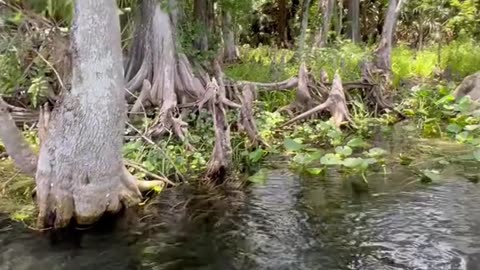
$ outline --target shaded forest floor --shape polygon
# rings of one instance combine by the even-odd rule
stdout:
[[[281,127],[291,116],[277,111],[291,103],[295,96],[295,90],[275,91],[265,91],[259,89],[254,111],[254,116],[260,135],[267,145],[259,147],[252,145],[246,135],[234,125],[230,126],[234,168],[243,181],[262,182],[262,168],[275,164],[275,160],[282,160],[279,167],[287,167],[299,173],[320,176],[327,166],[336,166],[348,173],[362,174],[367,182],[369,170],[385,168],[385,151],[368,144],[378,127],[389,126],[401,120],[395,113],[375,114],[368,110],[359,92],[353,91],[347,93],[352,121],[349,125],[339,129],[328,120],[328,116],[304,121],[288,127]],[[468,99],[455,101],[451,93],[460,80],[480,69],[480,46],[471,41],[457,41],[443,47],[428,47],[418,52],[401,45],[393,50],[393,90],[386,94],[394,101],[395,108],[410,119],[406,131],[425,137],[443,138],[465,144],[480,146],[480,114]],[[127,126],[124,155],[130,164],[129,169],[139,179],[148,179],[155,175],[165,177],[178,182],[194,182],[205,170],[214,145],[215,138],[211,116],[206,110],[186,116],[185,120],[189,125],[189,132],[186,141],[193,149],[177,139],[173,134],[157,141],[157,144],[146,143],[143,136],[154,120],[146,115],[140,116]],[[255,48],[241,47],[241,61],[224,67],[226,76],[233,79],[260,82],[271,82],[284,80],[298,74],[300,63],[295,57],[295,52],[264,47]],[[371,54],[371,49],[359,47],[349,43],[345,43],[332,48],[317,50],[307,55],[306,62],[314,76],[319,76],[322,69],[327,71],[330,79],[337,69],[344,82],[357,81],[361,76],[360,64]],[[16,220],[28,222],[35,210],[32,198],[33,180],[18,173],[10,159],[3,157],[0,163],[0,194],[0,212],[8,212]],[[23,77],[18,83],[25,84],[31,107],[36,108],[43,97],[43,81],[48,82],[52,74],[38,72],[29,77]],[[8,66],[10,74],[17,72],[9,54],[0,54],[0,66]],[[37,134],[26,125],[25,133],[31,145],[38,145]],[[237,122],[239,112],[232,111],[228,112],[229,123]],[[400,163],[410,163],[415,157],[401,156],[396,159]],[[473,151],[471,159],[480,159],[480,152]],[[2,79],[3,89],[8,89],[9,80]],[[15,93],[6,91],[1,94],[7,97]],[[0,144],[0,154],[5,151]],[[162,192],[158,189],[151,192]]]

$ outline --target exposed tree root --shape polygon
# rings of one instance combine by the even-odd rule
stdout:
[[[14,160],[17,167],[26,174],[36,178],[36,194],[39,210],[39,214],[36,225],[40,228],[54,227],[58,228],[65,227],[73,217],[78,224],[91,224],[102,214],[96,212],[100,210],[104,212],[118,212],[122,207],[133,205],[139,202],[141,195],[140,191],[144,191],[158,185],[171,184],[168,180],[158,178],[154,181],[138,181],[123,167],[114,177],[120,177],[118,182],[111,178],[103,179],[93,185],[89,185],[92,176],[78,171],[72,172],[74,162],[66,161],[56,167],[49,163],[56,159],[45,159],[37,163],[38,158],[25,141],[20,131],[15,125],[8,111],[12,107],[0,99],[0,137],[6,146],[7,152]],[[42,108],[39,123],[39,132],[41,140],[42,151],[56,151],[51,146],[52,142],[49,137],[60,136],[55,128],[55,124],[49,124],[50,114],[48,108]],[[62,179],[58,179],[52,172],[53,168],[57,167]],[[52,128],[53,136],[46,132],[47,125]],[[54,120],[64,115],[58,112],[53,115]],[[106,208],[97,208],[98,204],[104,205]],[[110,185],[113,183],[120,183],[120,185]],[[81,157],[75,162],[81,162]],[[59,157],[64,156],[59,152]],[[92,200],[97,203],[92,205]]]
[[[392,103],[385,98],[386,87],[390,86],[390,81],[384,71],[380,69],[375,69],[372,63],[364,63],[362,67],[362,82],[372,86],[366,94],[366,99],[370,107],[375,109],[375,111],[392,111],[394,107]]]
[[[21,171],[29,175],[34,175],[36,170],[37,156],[33,152],[26,141],[20,131],[16,126],[14,121],[9,112],[17,108],[10,105],[5,102],[0,97],[0,138],[3,142],[6,147],[7,152],[9,156],[11,156]]]
[[[226,113],[224,108],[224,104],[220,99],[224,94],[225,89],[221,89],[217,83],[216,79],[212,79],[212,82],[208,84],[207,88],[213,89],[213,92],[217,93],[210,102],[210,109],[214,120],[215,140],[215,144],[213,152],[207,167],[206,177],[211,180],[221,184],[225,179],[229,170],[230,170],[232,151],[230,139],[230,129],[226,117]]]
[[[283,126],[286,126],[301,120],[305,119],[314,114],[322,111],[326,109],[330,111],[332,117],[331,118],[336,126],[339,127],[343,122],[347,121],[351,121],[350,115],[348,110],[345,96],[342,85],[341,79],[338,73],[336,73],[332,85],[332,89],[328,98],[325,102],[301,114],[286,122]]]
[[[251,85],[244,85],[241,94],[237,92],[238,98],[241,102],[242,106],[240,110],[240,121],[239,125],[241,129],[245,131],[253,145],[260,143],[268,147],[268,145],[259,135],[258,131],[253,115],[253,103],[256,97],[255,90],[256,92],[255,86]]]

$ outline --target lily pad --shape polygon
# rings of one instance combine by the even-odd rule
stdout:
[[[375,147],[369,150],[366,154],[368,156],[374,158],[379,158],[385,156],[387,153],[384,149]]]
[[[358,148],[365,147],[367,144],[362,138],[356,137],[347,142],[347,146],[351,147],[352,148]]]
[[[361,158],[347,158],[343,161],[343,165],[346,167],[351,168],[364,168],[368,167],[368,163],[365,160]]]
[[[350,156],[353,152],[352,148],[351,148],[348,146],[339,146],[335,148],[336,153],[344,157],[346,157]]]
[[[337,155],[332,153],[329,153],[325,155],[320,159],[321,164],[329,166],[337,165],[341,165],[342,163],[342,162],[341,158]]]

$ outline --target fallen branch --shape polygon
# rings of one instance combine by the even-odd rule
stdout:
[[[242,87],[246,85],[252,85],[258,88],[258,89],[269,90],[283,90],[292,89],[298,86],[299,80],[297,77],[293,77],[284,81],[278,82],[268,83],[264,83],[248,81],[237,81],[234,83],[241,87]]]

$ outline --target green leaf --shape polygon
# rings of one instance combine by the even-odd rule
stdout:
[[[348,146],[340,146],[335,148],[336,153],[344,157],[348,157],[349,156],[353,153],[352,149]]]
[[[288,138],[287,137],[284,141],[284,146],[287,151],[291,152],[295,152],[300,150],[304,148],[304,145],[292,139]]]
[[[155,193],[159,194],[157,193],[161,193],[164,187],[163,185],[157,185],[153,187],[152,189]]]
[[[477,148],[473,153],[474,158],[478,161],[480,161],[480,148]]]
[[[480,128],[480,125],[468,125],[463,128],[467,131],[473,131],[479,128]]]
[[[359,137],[356,137],[348,141],[347,146],[351,147],[352,148],[358,148],[365,147],[367,144],[363,139]]]
[[[421,171],[421,181],[424,183],[429,183],[431,182],[440,180],[441,178],[440,172],[436,170],[425,170]]]
[[[262,169],[253,175],[249,177],[248,176],[248,181],[249,181],[256,184],[264,184],[268,177],[268,170],[264,169]]]
[[[368,156],[374,158],[379,158],[385,155],[386,155],[387,152],[384,149],[380,148],[371,148],[368,153],[365,154]]]
[[[260,148],[258,148],[258,149],[254,151],[249,153],[248,156],[250,161],[254,163],[258,162],[263,156],[264,151]]]
[[[298,153],[293,157],[292,161],[296,164],[301,165],[306,165],[307,163],[307,159],[306,154],[302,153]]]
[[[362,167],[362,164],[365,163],[365,160],[361,158],[347,158],[343,161],[343,165],[346,167],[351,168],[357,168]],[[368,164],[367,165],[368,167]]]
[[[307,172],[311,175],[318,175],[322,173],[323,172],[323,168],[307,168],[306,171]]]
[[[447,95],[435,102],[435,105],[441,105],[439,104],[449,103],[455,101],[455,97],[452,95]]]
[[[458,142],[463,143],[467,142],[468,138],[469,140],[469,134],[470,136],[469,132],[465,131],[463,132],[462,132],[456,135],[455,138]]]
[[[462,127],[456,124],[449,124],[447,127],[447,131],[453,133],[457,134],[458,133],[462,131]]]
[[[332,153],[329,153],[325,155],[320,159],[321,164],[326,165],[341,165],[342,163],[342,161],[340,157]]]

